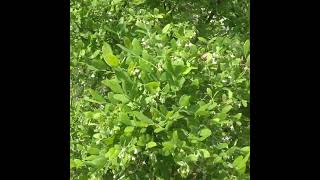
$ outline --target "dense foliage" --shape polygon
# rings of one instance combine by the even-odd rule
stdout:
[[[70,116],[71,120],[70,167],[71,179],[193,179],[249,179],[250,135],[250,89],[249,0],[79,0],[71,0],[70,8],[71,28],[71,46]]]

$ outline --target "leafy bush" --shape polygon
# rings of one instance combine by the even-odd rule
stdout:
[[[250,133],[250,88],[249,7],[249,0],[217,1],[199,0],[200,1],[182,0],[72,0],[70,12],[71,22],[71,86],[70,90],[71,96],[70,108],[71,128],[70,156],[71,160],[71,179],[240,179],[249,179]]]

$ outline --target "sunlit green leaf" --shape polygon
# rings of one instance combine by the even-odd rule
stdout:
[[[191,96],[184,95],[182,96],[181,97],[179,101],[179,105],[183,107],[186,106],[190,105],[189,104],[189,100]]]
[[[201,130],[200,129],[199,135],[201,136],[201,140],[203,140],[209,137],[212,133],[210,129],[206,128]]]
[[[126,95],[122,94],[114,94],[113,98],[117,100],[122,102],[123,103],[128,103],[129,101],[128,97]]]
[[[102,81],[103,84],[110,88],[113,92],[118,93],[123,93],[123,91],[118,81],[114,79],[108,80],[109,79]]]
[[[153,142],[149,142],[146,146],[146,149],[149,149],[154,147],[158,145],[156,143],[152,141]]]
[[[166,33],[164,34],[168,33],[169,30],[171,26],[171,24],[168,24],[162,29],[162,33]]]

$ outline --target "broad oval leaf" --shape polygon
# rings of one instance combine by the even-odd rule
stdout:
[[[132,42],[132,46],[134,53],[138,54],[136,55],[141,55],[142,51],[142,48],[140,43],[135,37]]]
[[[158,145],[154,142],[152,141],[148,143],[147,142],[146,149],[149,149],[154,147]]]
[[[171,26],[171,24],[167,24],[162,30],[162,33],[167,34]]]
[[[201,139],[202,141],[209,137],[212,133],[210,129],[206,128],[201,130],[200,130],[199,134],[201,137]]]
[[[187,156],[187,160],[194,162],[196,162],[198,160],[198,156],[194,155],[195,154],[191,154]]]
[[[133,126],[129,126],[125,128],[124,131],[126,133],[132,133],[134,131],[134,127]]]
[[[200,150],[203,154],[204,159],[205,158],[209,158],[210,156],[210,154],[208,150],[204,149],[200,149]]]
[[[247,40],[244,44],[244,55],[247,56],[250,50],[250,40]]]
[[[113,52],[111,47],[108,43],[104,42],[106,43],[103,43],[102,51],[103,55],[103,57],[107,58],[107,55],[113,55]]]
[[[104,58],[107,64],[111,66],[112,67],[118,67],[120,63],[120,60],[117,58],[118,57],[112,54],[108,54],[107,56],[104,56]]]
[[[128,103],[130,101],[126,95],[122,94],[114,94],[113,98],[117,100],[122,102],[123,103]]]
[[[120,85],[118,80],[114,79],[108,80],[109,79],[102,81],[103,84],[110,88],[113,92],[118,93],[123,93],[123,91]]]
[[[180,106],[184,107],[189,105],[189,101],[191,96],[184,95],[180,97],[179,104]]]
[[[142,113],[138,111],[133,111],[133,113],[132,111],[133,115],[141,121],[148,122],[146,123],[152,124],[153,122],[153,121]]]
[[[228,113],[232,108],[232,106],[230,105],[228,105],[224,107],[221,112],[224,113]]]
[[[157,128],[153,131],[156,133],[158,133],[165,130],[165,128],[160,127],[158,128]]]

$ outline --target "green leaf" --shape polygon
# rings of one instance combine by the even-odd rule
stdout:
[[[113,98],[114,94],[113,92],[109,92],[108,95],[108,100],[113,104],[118,104],[118,101]]]
[[[119,4],[119,3],[123,1],[121,0],[113,0],[112,3],[113,1],[113,5]]]
[[[114,94],[113,98],[119,101],[120,101],[125,104],[129,102],[130,101],[126,95],[122,94]]]
[[[244,159],[245,163],[247,162],[250,156],[250,152],[248,152],[248,153],[245,157]]]
[[[197,86],[195,87],[199,88],[199,79],[195,79],[192,81],[192,85]]]
[[[108,55],[113,55],[113,52],[111,47],[108,43],[104,42],[106,43],[103,43],[102,51],[103,55],[103,57],[107,58]]]
[[[189,100],[191,96],[184,95],[180,97],[179,104],[181,107],[184,107],[189,105]]]
[[[196,162],[198,160],[198,156],[194,155],[195,154],[191,154],[187,156],[187,158],[189,161]]]
[[[102,104],[105,102],[96,101],[98,100],[91,99],[88,97],[84,97],[84,100],[90,102],[98,104]]]
[[[247,101],[246,100],[242,100],[242,105],[245,107],[247,107]]]
[[[200,149],[200,151],[202,151],[204,159],[205,158],[209,158],[210,156],[210,154],[208,150],[204,149]]]
[[[132,42],[133,51],[136,53],[134,54],[141,55],[142,51],[142,48],[140,43],[135,37]]]
[[[163,17],[163,15],[161,14],[157,14],[159,15],[155,15],[155,18],[162,19]]]
[[[246,152],[250,152],[250,146],[246,146],[246,147],[241,148],[241,151]]]
[[[111,136],[113,137],[109,137],[103,140],[103,142],[107,145],[112,145],[114,141],[115,137],[116,136]]]
[[[140,21],[136,21],[135,25],[140,28],[142,29],[146,29],[146,25]]]
[[[192,134],[189,134],[188,139],[189,139],[191,143],[195,144],[199,142],[197,141],[200,141],[200,138]]]
[[[111,66],[112,67],[118,67],[120,63],[120,61],[115,55],[109,54],[106,56],[104,56],[104,58],[107,64]]]
[[[127,113],[123,112],[120,112],[119,115],[119,121],[125,125],[130,126],[132,126],[133,125],[128,116],[127,117]]]
[[[79,159],[72,159],[70,162],[70,168],[75,168],[73,167],[78,168],[79,168],[83,166],[83,162]]]
[[[133,126],[129,126],[125,128],[124,131],[125,133],[129,134],[133,132],[134,131],[134,127]]]
[[[158,145],[154,142],[152,141],[150,142],[146,145],[146,149],[149,149]]]
[[[110,80],[106,80],[102,81],[103,84],[110,88],[113,92],[117,93],[121,93],[122,95],[123,91],[119,83],[116,79],[112,79]]]
[[[210,105],[210,103],[206,104],[205,104],[199,107],[199,109],[194,113],[198,116],[204,116],[208,115],[209,112],[207,110]]]
[[[115,147],[110,148],[106,154],[105,153],[105,157],[109,159],[110,160],[116,159],[117,158],[119,153],[120,153],[121,147],[118,145],[113,146]]]
[[[135,126],[139,127],[144,128],[148,127],[150,123],[149,123],[145,121],[138,121],[134,123],[137,125]]]
[[[100,50],[96,50],[90,57],[92,59],[96,58],[100,53]]]
[[[241,119],[242,115],[242,113],[237,113],[239,114],[234,115],[234,118],[238,119],[237,120]]]
[[[150,142],[150,136],[146,135],[141,135],[139,138],[138,142],[137,143],[138,146],[145,146],[146,145],[149,140]]]
[[[132,55],[136,55],[135,52],[125,47],[120,44],[117,44],[118,48],[119,47],[124,51]]]
[[[86,163],[98,169],[102,168],[107,162],[107,159],[104,157],[100,157],[100,156],[91,161],[89,161]]]
[[[202,37],[198,37],[198,40],[202,42],[207,43],[207,40],[206,39]]]
[[[207,88],[207,93],[211,98],[212,96],[212,90],[209,88]]]
[[[146,123],[153,124],[153,121],[142,113],[137,111],[133,111],[133,113],[132,111],[133,115],[141,121],[148,122]]]
[[[151,64],[147,61],[141,58],[139,60],[139,68],[143,71],[147,73],[150,73],[152,70]]]
[[[93,115],[93,119],[99,119],[102,115],[102,113],[94,113]]]
[[[133,4],[135,5],[139,5],[144,3],[146,1],[144,0],[133,0]]]
[[[222,110],[221,113],[228,113],[232,108],[232,106],[230,105],[225,106]]]
[[[165,128],[160,127],[158,128],[157,128],[153,131],[156,133],[158,133],[165,130]]]
[[[217,103],[215,102],[210,102],[208,108],[206,109],[211,110],[213,110],[217,105]]]
[[[172,142],[176,144],[178,144],[179,143],[179,139],[177,130],[175,130],[172,134]]]
[[[222,143],[218,144],[217,148],[219,149],[223,149],[228,148],[228,144],[226,143]]]
[[[238,156],[233,162],[233,166],[237,167],[237,166],[241,165],[241,164],[243,160],[243,156],[241,155],[242,156]]]
[[[202,141],[209,137],[212,133],[210,129],[206,128],[201,130],[200,129],[199,135],[202,137],[200,138],[201,140]]]
[[[250,40],[247,40],[244,44],[244,55],[247,56],[250,50]]]
[[[98,148],[90,147],[87,152],[92,155],[98,155],[100,151]]]
[[[244,159],[242,155],[241,155],[236,158],[233,162],[233,165],[237,171],[243,174],[244,172],[245,174],[246,168],[246,164],[250,155],[250,153],[248,153]]]
[[[150,82],[146,84],[145,85],[147,90],[152,93],[155,93],[156,91],[160,86],[160,82]]]
[[[218,123],[219,121],[220,123],[220,118],[214,118],[213,121]]]
[[[182,88],[184,83],[185,83],[186,79],[183,77],[181,77],[181,78],[178,83],[179,83],[179,88],[181,89]]]
[[[162,30],[162,33],[167,34],[171,26],[171,24],[167,24]]]
[[[123,39],[125,47],[130,48],[128,49],[132,48],[131,40],[127,37],[124,37]]]
[[[144,60],[150,62],[148,61],[152,61],[152,56],[148,54],[148,51],[144,49],[143,51],[142,49],[142,57]]]
[[[183,75],[187,75],[191,70],[196,69],[198,68],[192,67],[187,67],[187,69],[183,72],[182,73]]]
[[[92,95],[93,99],[101,104],[106,103],[106,102],[103,96],[101,95],[96,91],[92,89],[88,89],[89,93]]]
[[[165,156],[169,156],[174,150],[176,146],[170,141],[167,141],[162,143],[163,147],[162,149]]]

